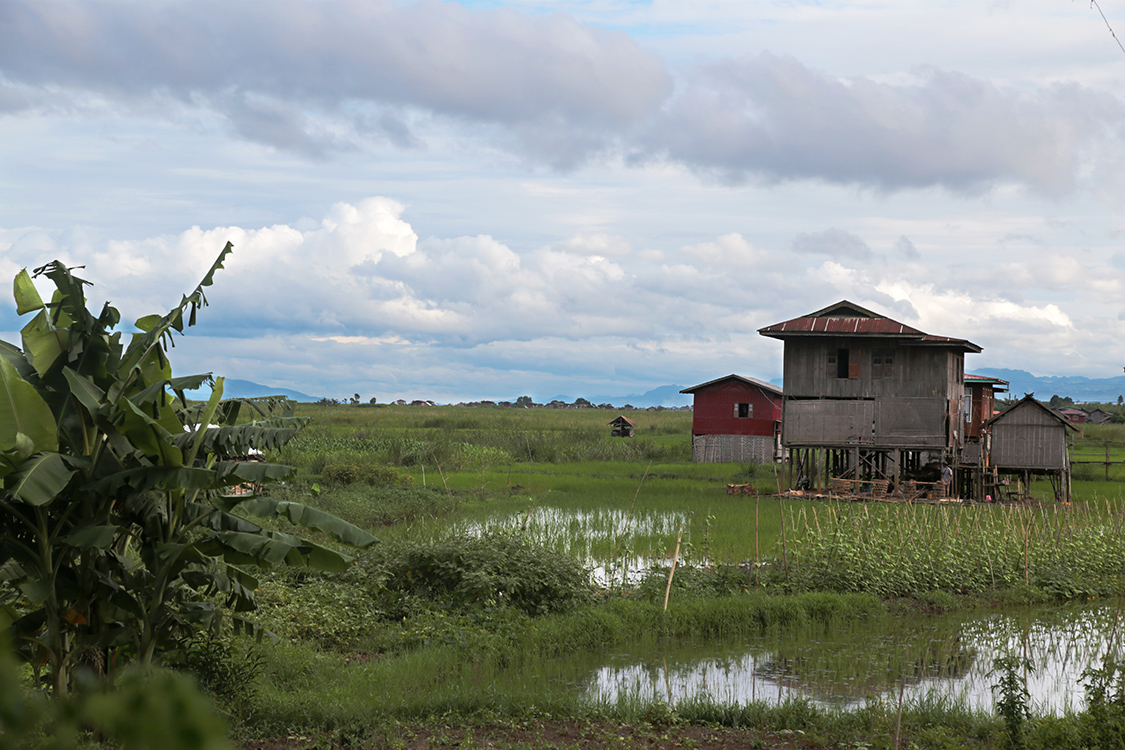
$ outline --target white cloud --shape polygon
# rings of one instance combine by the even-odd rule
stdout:
[[[833,259],[761,248],[736,232],[684,245],[660,261],[627,250],[616,237],[578,237],[521,252],[490,236],[418,239],[401,203],[381,197],[334,205],[305,231],[286,225],[192,229],[175,236],[93,243],[80,233],[0,232],[10,245],[0,266],[39,265],[48,251],[71,263],[84,262],[93,304],[110,297],[128,319],[165,310],[196,282],[228,239],[236,248],[208,295],[213,306],[201,314],[198,327],[177,343],[178,370],[211,371],[317,394],[358,393],[387,397],[412,394],[445,399],[514,395],[531,379],[552,385],[534,395],[564,393],[569,378],[612,393],[674,382],[690,385],[731,371],[769,379],[780,375],[781,348],[755,330],[847,298],[932,333],[967,338],[985,347],[986,356],[969,363],[1062,374],[1067,366],[1101,367],[1122,357],[1116,322],[1123,271],[1106,258],[1094,302],[1029,301],[1049,286],[1081,292],[1086,282],[1080,261],[1047,251],[1020,264],[973,267],[975,275],[1007,275],[1012,289],[964,284],[965,268],[873,263],[860,252],[836,252]],[[1,328],[19,328],[10,305],[0,316]],[[868,247],[858,235],[839,233],[856,248]]]

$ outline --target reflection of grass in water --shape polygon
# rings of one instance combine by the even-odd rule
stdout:
[[[1117,615],[1115,606],[1073,610],[1041,609],[1008,614],[887,619],[874,623],[845,623],[768,633],[747,643],[680,644],[646,640],[592,674],[588,691],[592,701],[612,701],[620,694],[680,704],[691,700],[730,703],[758,700],[812,699],[821,705],[854,708],[875,695],[894,702],[900,688],[914,706],[929,700],[952,700],[976,710],[992,710],[992,656],[1003,653],[1027,654],[1035,667],[1028,684],[1034,708],[1057,715],[1080,708],[1082,701],[1081,673],[1087,667],[1100,665],[1109,647]]]
[[[773,631],[752,639],[750,644],[732,642],[686,645],[647,640],[629,652],[638,655],[617,667],[601,669],[592,680],[594,700],[617,694],[619,687],[632,694],[643,693],[676,701],[694,698],[726,701],[783,700],[793,697],[811,698],[825,705],[846,706],[872,695],[893,693],[901,682],[910,687],[939,679],[948,680],[962,677],[974,663],[975,649],[961,641],[954,622],[939,630],[926,625],[922,636],[915,620],[903,629],[901,621],[888,619],[872,624],[839,623]]]

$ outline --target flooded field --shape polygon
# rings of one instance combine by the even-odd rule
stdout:
[[[587,679],[583,691],[590,702],[614,702],[623,698],[664,701],[673,706],[686,700],[703,699],[722,703],[779,702],[796,697],[842,708],[853,708],[871,699],[897,700],[943,699],[977,709],[992,710],[993,659],[1011,653],[1028,659],[1033,666],[1027,682],[1034,706],[1043,712],[1058,714],[1083,707],[1082,671],[1100,664],[1110,648],[1120,653],[1119,610],[1117,605],[1092,607],[1023,609],[969,616],[886,618],[883,622],[833,626],[796,633],[769,634],[743,643],[647,643],[627,652],[612,654]]]
[[[454,534],[473,536],[490,533],[519,533],[522,537],[583,561],[598,586],[633,584],[655,565],[667,563],[672,558],[679,533],[690,526],[692,516],[688,513],[653,512],[645,510],[634,512],[617,508],[567,509],[552,507],[535,507],[521,513],[493,517],[483,521],[466,521],[454,526]],[[681,562],[699,551],[682,545],[679,558]]]

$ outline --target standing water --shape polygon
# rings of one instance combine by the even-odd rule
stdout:
[[[649,643],[631,651],[612,655],[588,680],[584,695],[595,703],[633,697],[642,701],[661,700],[673,705],[692,698],[731,704],[759,701],[779,703],[796,697],[847,709],[873,699],[896,700],[943,699],[975,709],[993,710],[993,660],[1011,654],[1029,659],[1033,669],[1026,679],[1035,710],[1056,714],[1083,707],[1082,672],[1091,666],[1099,667],[1110,648],[1120,653],[1119,606],[1042,607],[992,612],[982,615],[888,617],[881,621],[811,627],[801,632],[777,632],[736,643]]]

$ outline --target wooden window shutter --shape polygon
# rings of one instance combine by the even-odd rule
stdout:
[[[853,348],[849,351],[848,374],[848,379],[856,379],[860,378],[860,349]]]

